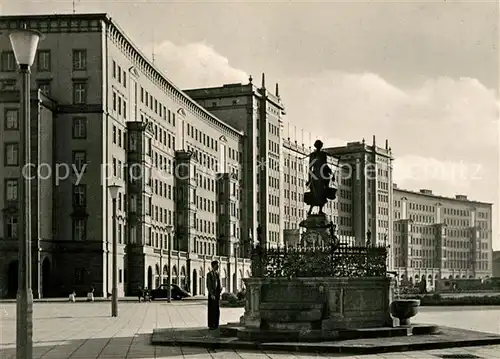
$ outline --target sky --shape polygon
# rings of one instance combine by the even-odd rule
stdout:
[[[309,145],[319,136],[327,147],[364,139],[371,144],[373,134],[382,146],[387,138],[394,154],[394,179],[399,187],[414,190],[428,188],[441,195],[465,194],[473,200],[499,203],[499,48],[499,6],[497,1],[320,1],[168,1],[99,1],[81,0],[75,2],[75,12],[107,12],[147,55],[155,54],[155,63],[181,88],[218,86],[224,83],[248,82],[249,74],[259,85],[262,71],[266,73],[266,85],[273,89],[277,81],[287,113],[284,129],[285,135]],[[72,13],[72,0],[46,1],[0,0],[0,14]],[[494,206],[494,249],[500,249],[498,230],[498,211]]]

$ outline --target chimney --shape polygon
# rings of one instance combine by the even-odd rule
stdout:
[[[462,195],[458,194],[454,197],[458,200],[464,200],[464,201],[468,200],[467,197],[467,195]]]
[[[276,87],[275,92],[276,97],[280,98],[279,97],[279,85],[280,84],[276,83]]]
[[[262,79],[261,88],[265,89],[265,73],[262,73]]]
[[[423,194],[432,195],[432,190],[426,189],[420,189],[420,191],[419,192]]]
[[[373,135],[372,140],[372,146],[375,147],[376,145],[376,137],[377,136]]]
[[[387,138],[385,141],[385,149],[388,150],[389,149],[388,140]]]
[[[396,183],[393,183],[393,189],[397,189],[398,187]]]

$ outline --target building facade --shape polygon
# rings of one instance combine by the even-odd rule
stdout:
[[[500,278],[500,251],[493,251],[492,256],[492,276],[496,278]]]
[[[372,245],[389,245],[392,241],[392,218],[390,210],[393,195],[392,176],[392,152],[386,140],[384,147],[377,146],[375,135],[371,145],[367,144],[364,139],[360,142],[352,142],[344,146],[324,149],[327,153],[338,158],[339,164],[338,175],[338,211],[337,229],[340,234],[354,237],[356,245],[365,245],[369,240]]]
[[[394,268],[398,273],[400,279],[415,283],[425,278],[429,287],[433,287],[437,279],[469,278],[479,279],[492,276],[492,204],[469,200],[466,195],[457,195],[454,199],[433,194],[431,190],[423,189],[417,192],[401,189],[395,187],[394,192],[393,214],[394,218],[394,239],[393,244]]]
[[[0,16],[0,30],[4,32],[25,26],[42,32],[46,37],[39,45],[35,63],[32,68],[32,88],[43,92],[41,103],[56,103],[47,107],[53,111],[53,139],[43,139],[42,155],[52,158],[52,169],[56,164],[67,165],[71,173],[51,185],[51,191],[42,193],[40,197],[45,206],[53,208],[53,215],[47,212],[34,223],[43,223],[44,230],[32,233],[47,234],[48,246],[37,249],[40,260],[37,269],[46,285],[38,296],[65,295],[75,289],[80,296],[94,286],[97,296],[111,292],[112,222],[112,201],[107,187],[114,183],[121,187],[117,200],[117,226],[119,282],[119,295],[135,293],[138,286],[153,288],[166,281],[168,277],[194,294],[205,294],[205,276],[213,259],[220,260],[222,284],[226,291],[235,291],[241,287],[241,279],[249,275],[249,260],[241,257],[246,252],[237,247],[242,225],[241,180],[244,137],[241,131],[221,121],[191,99],[163,75],[139,50],[119,27],[105,14],[79,14],[75,15]],[[19,81],[8,37],[0,38],[1,65],[0,82],[3,90],[19,91]],[[17,254],[12,250],[1,254],[9,257],[2,264],[2,275],[10,276],[10,283],[17,281],[12,272]],[[10,216],[0,218],[3,242],[15,236]],[[5,188],[11,188],[10,178],[20,169],[10,162],[1,170]],[[10,145],[14,131],[3,134],[2,151],[14,153]],[[6,103],[4,121],[10,123],[13,114],[8,111],[15,103]],[[10,208],[7,200],[1,200],[3,208]],[[167,266],[169,253],[171,257],[171,268]]]
[[[0,297],[15,297],[17,289],[18,257],[19,217],[22,203],[20,199],[21,155],[20,131],[22,127],[20,115],[20,91],[7,90],[0,90],[0,156],[2,169],[0,173],[0,206],[2,212],[0,218]],[[31,96],[30,116],[33,136],[31,138],[32,177],[39,173],[39,178],[32,181],[31,193],[32,197],[32,204],[31,208],[32,222],[31,232],[34,237],[31,248],[33,268],[32,279],[34,294],[41,293],[43,286],[48,286],[48,277],[42,278],[42,268],[50,272],[50,262],[43,253],[51,253],[53,244],[54,211],[52,199],[54,190],[53,181],[50,171],[55,168],[53,160],[54,114],[57,104],[39,91],[32,91]]]
[[[240,237],[246,251],[256,239],[257,227],[261,227],[263,245],[273,247],[283,244],[283,205],[282,201],[283,183],[283,162],[282,125],[285,109],[280,97],[277,84],[274,93],[270,92],[266,86],[264,73],[262,77],[260,88],[255,85],[251,77],[248,84],[230,84],[219,87],[184,90],[186,94],[190,96],[208,111],[226,123],[244,134],[240,161],[243,169],[242,178],[243,219]]]

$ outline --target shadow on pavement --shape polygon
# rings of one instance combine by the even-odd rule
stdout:
[[[221,358],[225,357],[229,351],[234,356],[234,350],[214,349],[207,349],[202,347],[158,346],[151,345],[151,334],[138,334],[132,337],[78,339],[58,341],[41,341],[34,344],[33,358],[42,359],[109,359],[113,358],[128,359],[140,359],[167,358],[172,357],[189,359],[190,355],[197,358],[208,358],[213,357],[212,353],[220,353]],[[15,343],[5,345],[0,344],[0,359],[16,359],[16,352]],[[237,351],[239,354],[248,353],[258,357],[269,357],[258,349],[245,348]],[[335,354],[335,357],[353,357],[349,354]],[[236,356],[241,357],[238,353]]]
[[[99,358],[106,359],[110,358],[135,359],[142,359],[182,356],[185,350],[178,347],[156,347],[150,344],[151,334],[139,334],[132,337],[100,338],[46,341],[38,342],[34,344],[33,353],[33,358],[48,359],[70,359],[90,359]],[[15,343],[0,346],[0,358],[5,359],[12,359],[16,358],[16,350]],[[207,350],[200,348],[190,354],[207,354]]]

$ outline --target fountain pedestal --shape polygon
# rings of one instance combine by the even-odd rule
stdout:
[[[332,331],[344,329],[353,329],[383,327],[392,327],[396,325],[390,314],[390,304],[393,299],[394,280],[386,277],[348,278],[317,277],[313,278],[250,278],[244,279],[247,290],[247,299],[245,313],[240,320],[242,327],[269,330],[308,331]]]
[[[301,235],[301,246],[305,246],[314,247],[323,246],[331,244],[333,239],[334,234],[333,232],[335,227],[331,221],[328,221],[326,214],[313,214],[307,216],[307,218],[299,223],[299,227],[305,228],[305,232]]]

